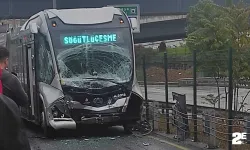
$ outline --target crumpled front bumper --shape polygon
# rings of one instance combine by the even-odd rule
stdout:
[[[122,120],[123,117],[120,115],[113,115],[111,116],[101,116],[91,117],[87,118],[83,117],[79,120],[76,121],[71,118],[55,118],[49,121],[50,125],[56,130],[63,129],[76,129],[76,125],[79,124],[83,124],[87,125],[94,124],[110,124],[114,123],[114,124]]]
[[[64,119],[60,118],[55,118],[49,121],[49,122],[51,126],[52,127],[56,130],[63,129],[76,129],[76,122],[71,118],[62,118]]]
[[[81,120],[77,121],[78,124],[105,124],[118,122],[121,118],[121,117],[117,115],[109,116],[103,116],[99,115],[101,116],[95,117],[86,118],[82,117]]]
[[[105,106],[102,108],[96,108],[94,109],[93,107],[89,108],[87,106],[83,106],[81,103],[74,101],[73,100],[70,104],[68,117],[72,117],[70,118],[55,118],[51,115],[49,123],[53,128],[57,130],[62,129],[76,129],[78,123],[79,124],[84,125],[99,124],[120,125],[124,123],[128,122],[132,120],[138,120],[138,118],[133,115],[127,115],[126,110],[127,105],[128,101],[125,100],[127,99],[120,99],[112,106]]]

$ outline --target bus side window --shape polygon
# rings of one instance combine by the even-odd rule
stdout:
[[[52,59],[50,48],[49,49],[48,43],[44,35],[38,35],[38,51],[37,49],[38,54],[37,59],[38,59],[37,70],[38,68],[37,73],[39,82],[43,82],[49,84],[52,82],[54,75]]]

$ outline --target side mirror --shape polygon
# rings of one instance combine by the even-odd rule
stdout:
[[[31,23],[29,26],[29,28],[32,34],[33,33],[35,34],[38,33],[38,28],[36,23]]]
[[[130,18],[131,25],[133,30],[137,28],[138,28],[138,22],[136,18]]]

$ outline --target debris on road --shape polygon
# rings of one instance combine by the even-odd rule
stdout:
[[[144,146],[149,146],[151,144],[147,143],[143,143]]]
[[[114,140],[116,139],[112,137],[109,139]]]

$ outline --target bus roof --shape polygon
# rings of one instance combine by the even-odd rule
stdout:
[[[62,10],[53,9],[45,10],[50,18],[56,17],[56,16],[60,18],[64,23],[69,24],[95,24],[109,22],[113,20],[113,16],[116,15],[122,15],[120,10],[116,8],[112,7],[104,7],[100,8],[87,8],[69,9],[60,9]]]
[[[121,11],[119,9],[112,7],[103,7],[101,8],[87,8],[67,9],[48,9],[40,12],[30,17],[29,20],[33,18],[35,18],[45,12],[47,13],[49,18],[59,17],[65,24],[96,24],[110,22],[113,20],[113,16],[116,15],[122,15]],[[23,25],[25,26],[28,21]]]

